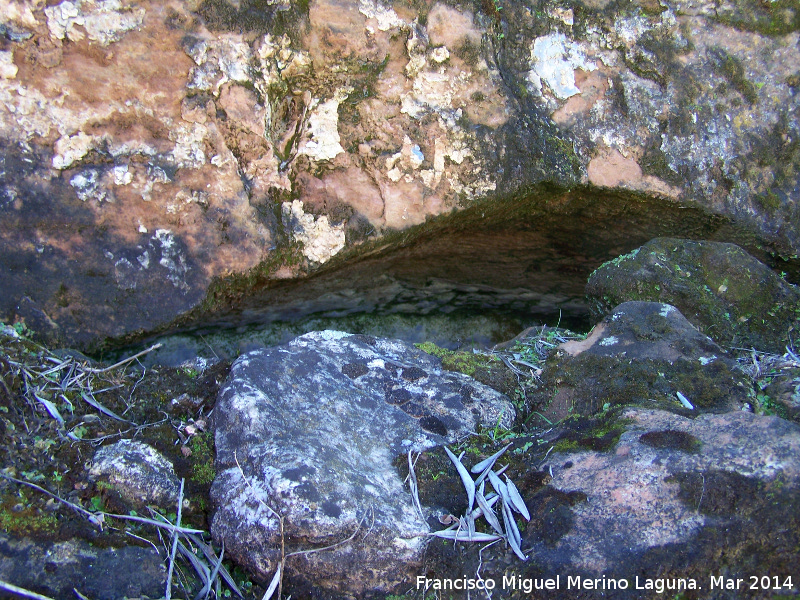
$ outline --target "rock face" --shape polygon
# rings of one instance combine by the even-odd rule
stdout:
[[[480,577],[494,580],[500,590],[504,576],[518,583],[503,596],[513,598],[597,598],[601,591],[620,599],[646,599],[680,595],[704,599],[735,599],[752,596],[711,585],[710,575],[747,578],[752,570],[774,573],[783,585],[795,568],[800,531],[798,523],[800,428],[777,417],[765,417],[739,411],[726,414],[707,414],[691,419],[660,410],[629,408],[620,414],[625,431],[608,451],[552,452],[539,470],[540,458],[509,470],[523,493],[532,518],[522,535],[522,547],[529,559],[524,563],[499,544],[481,552]],[[453,546],[430,545],[429,577],[475,577],[478,560],[477,549],[467,548],[468,560],[454,560]],[[561,585],[557,591],[523,590],[524,579],[542,580],[560,575]],[[600,578],[605,588],[574,584],[568,589],[567,574],[575,578]],[[785,592],[798,589],[794,577]]]
[[[399,583],[409,579],[420,565],[426,544],[427,522],[415,510],[394,462],[412,450],[419,451],[460,438],[479,427],[512,426],[516,410],[504,396],[459,373],[442,372],[437,359],[401,342],[329,331],[302,335],[285,346],[249,352],[235,363],[215,409],[217,476],[210,493],[217,507],[212,526],[213,537],[225,544],[226,554],[264,578],[272,577],[284,542],[288,553],[322,548],[355,537],[334,549],[289,558],[286,573],[337,593],[357,594],[391,590]],[[283,517],[283,539],[276,515]]]
[[[800,329],[800,292],[770,269],[735,245],[722,243],[665,238],[653,239],[637,250],[603,265],[592,274],[585,290],[592,303],[593,314],[599,318],[605,315],[617,304],[633,300],[663,302],[673,305],[681,311],[691,323],[718,342],[727,346],[742,347],[782,354]]]
[[[149,547],[98,548],[85,541],[77,539],[55,543],[23,539],[17,540],[0,533],[0,577],[3,581],[48,597],[57,598],[75,597],[74,588],[85,596],[99,600],[118,600],[122,598],[158,597],[163,594],[166,581],[166,569],[161,558],[156,551]]]
[[[163,326],[202,302],[213,278],[245,273],[259,265],[265,276],[294,277],[360,242],[495,195],[509,195],[544,181],[570,188],[582,184],[688,201],[740,220],[790,256],[800,250],[796,196],[800,140],[798,128],[798,14],[792,3],[737,0],[721,8],[714,2],[640,1],[623,10],[602,0],[589,0],[573,8],[516,2],[473,4],[433,2],[420,7],[363,0],[276,1],[261,5],[210,0],[190,3],[68,0],[48,6],[27,0],[2,0],[0,63],[0,216],[4,225],[0,239],[0,318],[23,318],[56,339],[84,344]]]
[[[746,401],[750,385],[746,377],[719,346],[692,326],[678,310],[670,305],[651,302],[626,302],[617,307],[597,325],[586,340],[559,345],[559,352],[547,362],[542,374],[545,389],[538,397],[538,409],[554,422],[572,414],[590,415],[602,410],[605,405],[611,406],[637,403],[691,414],[700,411],[723,411],[739,409]],[[692,406],[690,410],[677,396],[679,391]]]

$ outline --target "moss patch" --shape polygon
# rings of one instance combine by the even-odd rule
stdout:
[[[192,480],[201,485],[210,485],[213,481],[216,475],[214,464],[215,453],[214,450],[214,436],[213,432],[207,432],[194,436],[189,443],[189,446],[192,451],[191,457],[192,467]]]
[[[751,105],[757,103],[758,97],[755,86],[747,79],[744,67],[741,61],[736,57],[728,53],[722,47],[712,47],[707,50],[708,55],[714,62],[717,72],[725,78]]]
[[[644,444],[651,447],[661,449],[674,449],[695,454],[703,446],[699,439],[685,432],[672,430],[658,431],[648,432],[640,436],[639,441]]]
[[[470,351],[455,351],[442,348],[431,342],[423,342],[414,346],[425,352],[441,359],[443,368],[447,370],[463,373],[492,388],[514,398],[519,382],[510,370],[497,358],[483,354],[477,354]]]
[[[727,10],[717,12],[713,18],[717,21],[740,30],[755,32],[770,36],[782,36],[800,30],[800,2],[796,0],[778,0],[763,2],[756,0],[735,0],[728,5]]]
[[[26,502],[20,502],[20,497],[6,496],[0,505],[0,530],[18,535],[33,535],[37,536],[55,533],[58,527],[58,521],[54,514],[46,512],[40,508],[31,505]]]
[[[786,345],[791,343],[793,329],[800,327],[800,315],[797,311],[800,294],[766,266],[736,245],[668,238],[657,238],[644,245],[636,255],[601,267],[590,276],[586,292],[595,305],[591,308],[597,317],[602,317],[621,302],[634,301],[662,302],[673,305],[697,328],[720,344],[758,349],[782,354]]]

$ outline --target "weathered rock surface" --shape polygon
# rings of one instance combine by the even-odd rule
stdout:
[[[751,385],[746,376],[717,344],[701,333],[676,309],[670,305],[652,302],[626,302],[617,307],[599,323],[585,340],[569,342],[560,346],[557,354],[549,359],[542,373],[543,391],[537,395],[537,409],[552,420],[559,420],[571,414],[591,415],[603,409],[604,405],[614,406],[634,403],[684,412],[737,410],[746,402]],[[693,409],[684,408],[677,395],[678,391],[692,404]]]
[[[678,580],[683,579],[684,596],[703,599],[734,599],[770,596],[745,590],[712,589],[710,575],[748,579],[751,572],[769,572],[783,584],[790,575],[793,583],[782,590],[790,595],[797,592],[796,569],[800,531],[798,520],[800,504],[800,427],[785,420],[738,411],[726,414],[705,414],[692,419],[659,410],[627,408],[618,417],[625,430],[610,451],[552,452],[543,464],[538,454],[526,464],[514,461],[509,472],[520,488],[532,517],[522,536],[522,547],[529,559],[524,563],[499,544],[481,552],[480,577],[494,580],[500,590],[504,575],[517,583],[515,589],[507,585],[503,598],[596,598],[603,594],[623,599],[645,599],[679,595]],[[451,544],[430,544],[427,567],[429,577],[475,578],[479,560],[477,549],[463,546],[455,550]],[[523,580],[551,578],[560,577],[560,590],[523,590]],[[568,587],[567,577],[598,579],[606,586],[624,579],[627,587]],[[685,591],[693,584],[697,591]]]
[[[800,290],[782,279],[773,271],[737,246],[723,243],[666,238],[653,239],[637,250],[603,265],[592,274],[585,290],[592,303],[593,314],[599,318],[605,315],[616,305],[629,300],[664,302],[677,307],[692,324],[721,344],[783,354],[800,329]]]
[[[77,597],[73,589],[90,598],[100,600],[118,600],[125,598],[160,597],[165,589],[166,571],[163,560],[156,551],[149,547],[98,548],[82,540],[75,539],[63,542],[44,542],[27,539],[13,539],[0,532],[0,580],[51,598],[68,598]]]
[[[212,524],[212,535],[225,544],[226,554],[264,579],[273,575],[284,542],[286,553],[318,549],[355,537],[337,548],[289,558],[286,575],[345,596],[388,590],[409,579],[422,562],[429,525],[415,510],[394,462],[406,459],[407,453],[454,441],[479,427],[511,426],[516,412],[507,398],[463,375],[440,370],[439,360],[401,342],[328,331],[307,334],[279,347],[252,351],[236,361],[215,409],[217,477],[210,492],[217,509]],[[276,515],[283,517],[283,539]]]
[[[793,367],[784,367],[776,372],[771,372],[763,389],[766,401],[773,403],[772,409],[777,411],[779,415],[800,423],[800,365],[796,361]]]
[[[103,478],[130,504],[140,506],[151,504],[162,506],[175,506],[178,500],[180,484],[175,474],[172,463],[150,445],[134,440],[122,440],[102,448],[96,452],[89,474],[94,478]]]
[[[641,0],[625,7],[593,0],[562,8],[521,2],[411,5],[367,0],[313,0],[308,3],[271,2],[257,8],[253,2],[59,2],[49,6],[29,0],[2,0],[0,63],[0,208],[1,318],[26,318],[54,338],[85,344],[162,326],[201,303],[213,278],[245,273],[259,264],[266,277],[294,277],[366,239],[408,227],[493,195],[505,196],[544,181],[567,187],[583,184],[693,202],[743,222],[788,256],[800,250],[796,197],[798,186],[798,8],[786,0],[765,4],[744,0],[727,3]],[[289,241],[300,247],[290,259],[274,250]]]

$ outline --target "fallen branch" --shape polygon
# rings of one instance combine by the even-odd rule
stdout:
[[[162,347],[162,343],[156,343],[150,347],[130,357],[120,361],[110,366],[101,369],[87,368],[85,370],[92,373],[104,373],[110,371],[127,364],[153,351]]]

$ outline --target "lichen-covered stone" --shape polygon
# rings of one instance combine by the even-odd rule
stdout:
[[[414,510],[411,497],[393,463],[397,457],[455,440],[482,426],[510,426],[516,414],[508,398],[461,374],[442,371],[438,360],[402,342],[327,331],[306,334],[281,347],[251,351],[236,360],[215,408],[217,477],[210,492],[217,509],[211,526],[214,537],[225,544],[226,554],[264,578],[272,576],[284,542],[286,552],[317,549],[339,542],[358,532],[352,541],[332,549],[287,560],[287,573],[333,592],[356,595],[369,592],[387,592],[408,579],[419,566],[426,546],[427,522]],[[274,512],[283,518],[283,541]]]
[[[603,265],[591,275],[586,289],[595,316],[602,317],[618,304],[629,301],[665,302],[678,308],[692,324],[721,344],[728,346],[750,348],[782,354],[800,327],[800,293],[796,287],[783,280],[776,273],[734,244],[666,238],[657,238],[633,252]]]
[[[542,374],[543,386],[536,395],[537,409],[553,421],[572,415],[591,415],[611,406],[633,404],[665,408],[690,414],[698,412],[738,409],[747,401],[750,383],[722,348],[700,332],[672,305],[650,302],[627,302],[618,306],[597,325],[585,340],[568,342],[559,346],[557,353],[548,360]],[[682,404],[678,392],[692,405],[691,409]]]
[[[529,560],[523,563],[499,543],[478,553],[478,549],[435,544],[429,549],[427,567],[436,576],[445,571],[448,578],[473,577],[479,564],[482,578],[494,579],[499,589],[504,576],[514,576],[520,586],[506,590],[508,599],[545,598],[590,600],[604,593],[625,600],[649,600],[683,595],[704,600],[733,600],[750,596],[711,585],[710,575],[748,578],[753,571],[772,573],[783,584],[790,575],[793,582],[784,590],[791,594],[797,585],[794,574],[800,537],[800,468],[800,427],[781,419],[738,411],[726,414],[706,414],[693,419],[660,410],[627,408],[618,417],[625,429],[615,446],[604,452],[588,450],[552,451],[543,463],[538,453],[525,466],[515,465],[510,471],[526,501],[531,518],[522,535],[522,548]],[[524,579],[539,581],[559,575],[561,584],[558,590],[523,590]],[[583,583],[584,578],[600,580],[596,590]],[[568,587],[566,577],[580,578],[581,584]]]
[[[163,506],[175,506],[178,499],[180,485],[171,463],[155,449],[147,444],[134,440],[123,440],[97,450],[90,471],[92,478],[104,478],[128,502],[137,506],[152,504]]]
[[[122,598],[158,597],[163,595],[166,581],[166,569],[163,559],[153,548],[132,546],[100,548],[82,539],[74,539],[54,542],[26,538],[14,539],[0,532],[0,581],[53,598],[66,598],[75,597],[75,589],[86,597],[98,600],[118,600]]]

